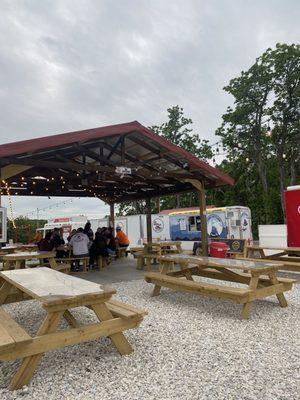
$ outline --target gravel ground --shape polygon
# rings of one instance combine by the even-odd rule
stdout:
[[[6,388],[19,363],[15,362],[0,363],[0,399],[49,400],[84,400],[97,399],[105,400],[204,399],[215,400],[231,399],[296,400],[299,396],[299,386],[297,392],[297,377],[299,383],[299,347],[300,285],[296,285],[293,290],[286,295],[290,306],[285,309],[279,307],[276,298],[255,302],[248,322],[239,320],[241,306],[204,297],[177,293],[164,288],[160,297],[150,298],[152,286],[141,280],[110,285],[117,289],[119,299],[134,305],[147,309],[149,312],[139,329],[129,331],[125,334],[134,348],[134,352],[129,356],[121,357],[112,346],[109,339],[103,339],[66,348],[48,353],[43,359],[29,386],[14,392],[9,392]],[[32,301],[6,306],[7,310],[32,334],[36,331],[43,317],[43,309]],[[93,316],[89,310],[80,307],[74,314],[84,320],[93,320]]]

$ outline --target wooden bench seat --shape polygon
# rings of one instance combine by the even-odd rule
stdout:
[[[114,317],[118,317],[126,319],[129,319],[142,318],[143,316],[149,314],[145,311],[130,305],[117,301],[113,300],[109,300],[111,301],[106,302],[106,305]]]
[[[55,260],[58,264],[59,266],[59,263],[64,263],[67,261],[71,262],[78,261],[82,261],[83,265],[83,270],[84,272],[88,272],[89,257],[80,257],[72,256],[74,257],[56,258]]]
[[[31,336],[19,325],[18,325],[2,307],[0,307],[0,355],[2,351],[14,348],[19,345],[26,344],[32,342]]]
[[[238,282],[234,277],[234,275],[227,275],[219,271],[212,269],[208,268],[204,269],[200,269],[197,267],[193,267],[188,269],[189,272],[195,275],[209,278],[214,279],[218,279],[223,281]],[[248,284],[251,278],[251,274],[247,273],[239,273],[239,283]],[[167,276],[180,277],[185,276],[185,269],[169,272],[168,272]],[[278,282],[282,283],[291,284],[298,282],[294,279],[282,277],[277,277]],[[262,275],[258,278],[260,282],[268,282],[270,277]]]
[[[66,264],[64,263],[58,263],[56,268],[52,268],[58,271],[66,273],[70,273],[71,267],[71,265],[67,263]]]
[[[218,285],[188,280],[166,275],[158,273],[145,273],[145,279],[148,283],[152,283],[156,285],[165,287],[180,291],[204,295],[208,297],[215,298],[224,298],[233,301],[237,303],[243,303],[247,302],[248,297],[251,292],[249,289],[239,288],[222,285]],[[155,290],[153,295],[156,295]]]

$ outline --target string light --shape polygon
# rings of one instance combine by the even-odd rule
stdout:
[[[6,186],[6,190],[9,202],[9,206],[10,210],[12,224],[14,229],[16,229],[16,227],[13,213],[13,209],[12,200],[10,192],[10,187],[9,187],[7,182],[6,181],[2,181],[5,185]]]

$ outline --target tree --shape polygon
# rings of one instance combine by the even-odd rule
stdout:
[[[299,147],[296,138],[299,133],[299,106],[300,54],[298,45],[292,45],[278,44],[275,50],[269,49],[260,57],[248,71],[242,72],[240,76],[231,80],[229,84],[223,89],[234,97],[234,106],[228,108],[223,117],[223,123],[216,133],[221,136],[228,153],[229,160],[234,162],[242,156],[247,165],[256,171],[259,177],[263,192],[264,218],[264,223],[270,223],[274,222],[273,191],[274,183],[268,173],[269,159],[280,173],[272,177],[279,185],[279,191],[281,195],[282,212],[284,211],[283,196],[284,189],[289,182],[295,185],[298,167],[297,160],[299,156]],[[268,127],[270,123],[274,126],[271,133]]]
[[[244,155],[244,161],[251,160],[256,166],[261,183],[264,196],[266,222],[270,223],[270,209],[269,190],[267,178],[266,163],[265,155],[267,146],[266,129],[263,125],[263,118],[266,113],[268,96],[271,91],[271,77],[265,63],[257,62],[247,71],[242,72],[240,76],[231,80],[229,84],[223,89],[234,97],[234,108],[228,107],[226,114],[222,115],[223,121],[222,125],[215,133],[223,138],[223,145],[227,148],[229,159],[234,161],[239,155]]]
[[[296,179],[296,163],[300,161],[299,156],[299,148],[296,142],[296,136],[299,132],[300,102],[300,45],[295,45],[277,44],[275,50],[269,49],[260,57],[268,65],[273,77],[272,87],[274,94],[274,100],[268,111],[268,113],[274,127],[270,136],[271,148],[277,158],[278,165],[280,176],[280,187],[283,209],[284,211],[284,191],[286,184],[287,166],[290,166],[289,170],[290,174],[290,183],[295,185]]]
[[[32,241],[34,237],[36,230],[37,225],[42,226],[48,221],[44,220],[33,220],[26,217],[20,216],[14,219],[14,223],[8,219],[7,232],[7,240],[11,239],[15,242],[28,243]]]
[[[185,117],[184,114],[183,108],[177,105],[167,109],[168,117],[168,121],[158,126],[156,125],[150,127],[150,129],[159,135],[164,137],[174,144],[188,151],[199,158],[206,160],[212,158],[212,152],[211,147],[208,140],[202,139],[201,140],[200,135],[194,132],[191,126],[193,123],[192,119]]]

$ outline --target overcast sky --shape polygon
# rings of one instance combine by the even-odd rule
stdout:
[[[296,43],[300,37],[300,0],[127,0],[24,0],[20,1],[0,0],[0,133],[1,143],[136,120],[147,126],[165,122],[167,108],[177,104],[183,106],[186,115],[194,120],[194,129],[213,143],[217,140],[213,133],[220,123],[222,114],[231,101],[222,88],[243,69],[247,69],[266,48],[275,46],[277,42]],[[104,215],[108,210],[104,203],[94,199],[75,200],[41,212],[40,217],[84,214],[92,217]],[[25,213],[65,200],[60,198],[19,198],[13,197],[13,208],[16,215]]]

